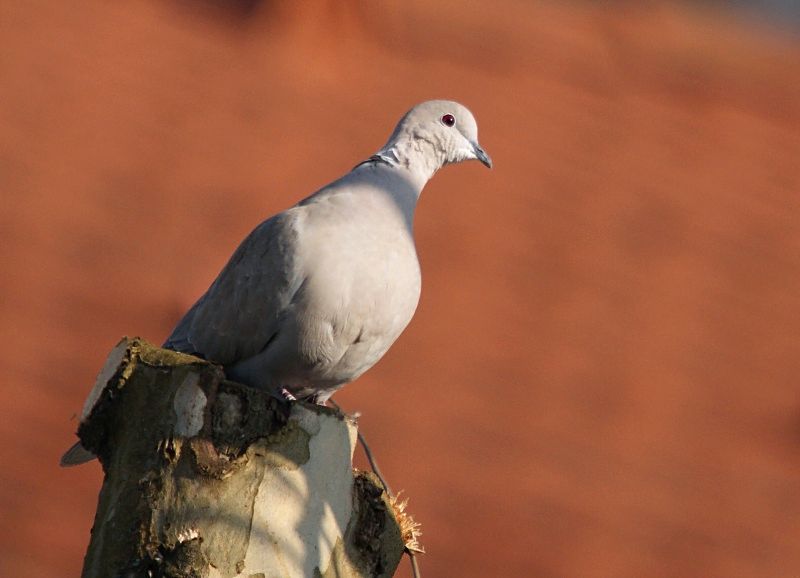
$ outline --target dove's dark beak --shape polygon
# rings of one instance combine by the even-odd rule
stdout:
[[[476,143],[472,143],[475,156],[475,158],[485,165],[485,166],[492,169],[492,161],[490,156],[484,151],[480,145]]]

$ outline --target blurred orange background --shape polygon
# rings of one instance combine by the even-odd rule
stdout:
[[[382,362],[335,398],[345,409],[362,411],[361,426],[393,487],[403,489],[424,532],[424,577],[800,577],[800,36],[746,11],[731,11],[718,4],[548,2],[290,1],[6,0],[0,4],[0,329],[2,469],[0,473],[0,576],[78,576],[103,476],[97,463],[68,471],[57,468],[59,455],[73,442],[78,410],[108,352],[123,334],[160,342],[217,273],[237,244],[256,224],[345,172],[381,146],[401,114],[419,100],[451,97],[469,106],[479,120],[481,142],[496,161],[492,172],[475,163],[445,169],[427,186],[417,212],[416,232],[423,273],[423,297],[413,323]],[[397,576],[411,575],[405,560]]]

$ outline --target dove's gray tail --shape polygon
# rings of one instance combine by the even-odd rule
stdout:
[[[82,446],[80,442],[77,442],[68,450],[62,455],[60,462],[60,467],[65,467],[76,466],[90,461],[96,458],[96,456],[88,450]]]

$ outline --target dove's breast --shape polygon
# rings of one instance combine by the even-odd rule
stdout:
[[[283,339],[280,367],[272,367],[272,372],[285,387],[300,397],[330,390],[355,379],[379,360],[409,323],[418,304],[421,285],[420,269],[408,216],[384,195],[366,190],[348,194],[330,195],[302,207],[304,213],[297,223],[297,235],[300,242],[298,258],[302,265],[303,283],[294,299],[284,327],[284,337],[291,336],[291,343]]]

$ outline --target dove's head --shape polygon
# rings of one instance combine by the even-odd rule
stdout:
[[[478,160],[488,167],[492,166],[492,160],[479,144],[477,125],[472,113],[465,107],[457,102],[444,100],[432,100],[416,105],[400,120],[389,140],[379,154],[390,157],[395,161],[413,170],[428,172],[428,178],[437,170],[446,164],[470,160]]]

